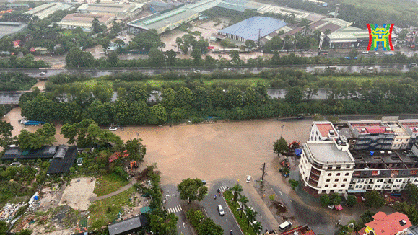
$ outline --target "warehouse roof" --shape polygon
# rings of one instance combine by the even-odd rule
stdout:
[[[68,173],[72,165],[73,165],[77,155],[77,147],[73,146],[71,147],[61,146],[58,148],[58,152],[57,154],[52,161],[50,166],[47,172],[47,174],[49,174]],[[64,155],[63,157],[56,156],[60,153]]]
[[[286,23],[280,20],[268,17],[252,17],[219,31],[221,33],[229,34],[238,36],[243,38],[246,40],[251,40],[256,41],[259,37],[264,37],[278,30],[286,25]]]
[[[147,224],[147,221],[145,216],[144,215],[140,215],[140,216],[131,218],[108,226],[109,234],[111,235],[115,235],[120,234],[134,230],[139,228]]]
[[[363,30],[359,28],[350,26],[336,31],[332,33],[328,36],[330,38],[331,42],[347,41],[347,42],[352,41],[356,42],[359,39],[367,39],[369,38],[369,34],[367,30]]]

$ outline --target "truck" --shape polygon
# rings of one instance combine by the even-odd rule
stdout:
[[[20,123],[26,126],[34,126],[38,125],[45,124],[45,122],[32,120],[28,120],[22,119],[24,120],[20,120]]]

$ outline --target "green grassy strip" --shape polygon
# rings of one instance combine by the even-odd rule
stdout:
[[[240,214],[241,212],[237,210],[239,207],[238,203],[233,201],[233,196],[231,191],[225,191],[223,195],[235,218],[244,234],[245,235],[257,235],[256,231],[255,233],[252,227],[248,225],[248,220],[245,215],[244,213],[242,218],[241,219]]]

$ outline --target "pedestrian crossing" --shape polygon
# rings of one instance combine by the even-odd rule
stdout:
[[[219,188],[220,192],[224,192],[228,189],[226,188],[230,188],[226,186],[222,186]]]
[[[170,213],[177,213],[181,211],[182,211],[182,209],[180,205],[175,206],[177,207],[172,208],[168,208],[167,211]]]

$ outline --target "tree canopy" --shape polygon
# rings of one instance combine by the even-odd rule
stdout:
[[[52,124],[48,123],[44,124],[42,128],[38,129],[35,133],[30,133],[30,132],[26,130],[22,130],[17,138],[17,142],[20,148],[26,150],[38,149],[44,146],[52,145],[55,141],[55,137],[56,129]]]
[[[178,190],[180,193],[180,199],[189,201],[187,202],[189,203],[195,200],[202,201],[208,191],[208,189],[204,184],[201,179],[195,179],[187,178],[189,179],[184,179],[178,186]]]

